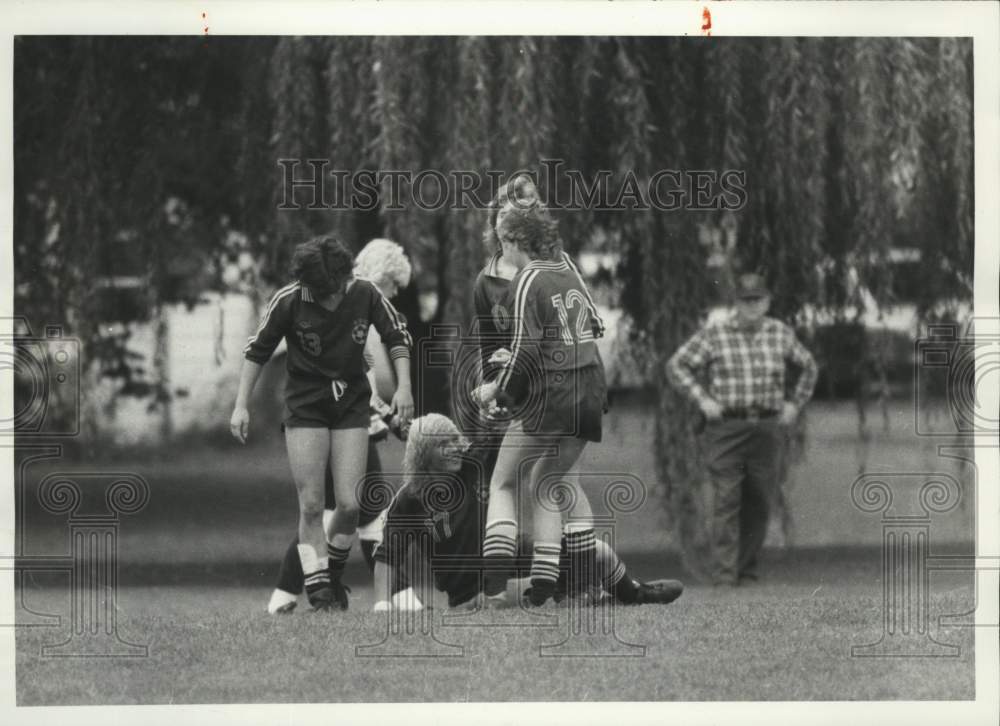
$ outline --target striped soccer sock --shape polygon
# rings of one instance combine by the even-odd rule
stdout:
[[[598,545],[597,559],[600,571],[605,573],[602,579],[602,586],[608,593],[612,593],[620,602],[628,604],[636,602],[638,591],[634,579],[630,576],[624,563],[610,546],[601,541]]]
[[[532,605],[541,605],[550,597],[554,595],[557,580],[559,575],[560,543],[535,543],[533,547],[533,554],[531,572],[531,590],[530,601]]]
[[[569,593],[576,596],[586,591],[593,585],[598,582],[597,569],[597,544],[595,534],[592,526],[587,528],[568,531],[564,534],[566,548],[569,560],[570,571],[569,578]]]
[[[334,534],[327,544],[327,551],[329,559],[331,578],[336,581],[340,581],[354,541],[356,538],[356,532],[349,534]]]
[[[314,548],[310,545],[299,544],[297,548],[304,576],[304,585],[306,593],[311,604],[316,604],[317,600],[324,601],[329,599],[331,592],[331,580],[327,557],[318,557]]]
[[[294,594],[301,594],[304,586],[304,575],[298,551],[298,537],[289,544],[281,563],[276,587],[286,592]]]
[[[486,524],[483,548],[483,557],[495,563],[502,563],[501,567],[497,568],[492,567],[487,570],[484,581],[484,593],[489,596],[499,595],[505,590],[509,572],[513,565],[516,549],[517,524],[515,520],[505,519],[497,519]]]

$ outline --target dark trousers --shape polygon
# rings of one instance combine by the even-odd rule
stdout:
[[[766,538],[770,507],[778,485],[778,471],[782,433],[776,418],[754,421],[730,419],[709,423],[704,434],[709,472],[713,485],[713,503],[710,514],[711,537],[713,557],[713,579],[716,583],[735,584],[742,577],[757,577],[757,558]]]

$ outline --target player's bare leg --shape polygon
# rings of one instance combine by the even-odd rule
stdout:
[[[366,474],[368,447],[368,432],[366,428],[331,430],[329,434],[329,451],[335,496],[337,503],[329,530],[329,556],[331,580],[335,599],[341,608],[346,609],[348,604],[346,591],[341,583],[342,574],[356,534],[359,514],[358,489]]]
[[[297,489],[299,505],[299,540],[298,551],[305,580],[305,587],[310,604],[316,609],[327,609],[332,605],[333,592],[326,549],[326,539],[323,527],[323,514],[325,505],[324,478],[330,451],[330,438],[326,428],[286,427],[285,434],[291,472]]]
[[[488,504],[483,549],[483,556],[502,566],[512,565],[516,550],[518,525],[517,516],[517,496],[525,453],[522,443],[526,440],[521,423],[515,420],[509,427],[504,437],[490,480],[490,496]],[[502,597],[506,589],[508,572],[498,568],[487,573],[484,585],[484,593],[487,598]]]
[[[554,595],[560,571],[559,567],[564,514],[567,508],[561,499],[566,496],[577,497],[583,494],[575,477],[569,476],[587,443],[579,437],[535,437],[535,443],[554,448],[554,455],[541,457],[532,466],[530,480],[533,515],[533,552],[529,601],[531,605],[540,605]],[[589,531],[592,553],[593,533],[592,527]]]

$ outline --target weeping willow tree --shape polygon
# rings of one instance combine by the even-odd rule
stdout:
[[[212,287],[218,281],[177,268],[177,259],[208,260],[219,254],[222,219],[246,232],[271,284],[283,281],[291,248],[313,233],[335,232],[356,249],[376,235],[403,243],[413,262],[416,282],[400,301],[419,339],[433,323],[469,324],[472,280],[486,258],[481,239],[484,211],[445,204],[429,209],[413,203],[413,190],[385,179],[366,208],[281,210],[282,178],[277,159],[327,159],[330,169],[418,172],[540,171],[543,159],[560,159],[559,188],[566,191],[573,172],[588,182],[609,171],[613,190],[630,176],[643,191],[659,170],[745,171],[746,204],[742,208],[662,211],[629,204],[623,209],[584,208],[557,212],[569,252],[585,249],[599,232],[619,258],[620,302],[632,321],[634,355],[644,355],[656,403],[656,458],[668,516],[694,570],[705,546],[700,514],[704,491],[690,406],[664,383],[663,363],[703,320],[708,305],[721,297],[734,270],[763,271],[775,293],[772,312],[791,323],[808,324],[806,310],[825,309],[845,324],[857,320],[868,295],[880,306],[894,303],[890,250],[904,245],[922,255],[918,310],[926,318],[947,314],[942,304],[970,300],[973,256],[972,47],[968,39],[776,38],[337,37],[333,38],[18,40],[15,50],[15,233],[19,306],[65,322],[89,340],[101,340],[86,322],[100,320],[87,289],[114,256],[115,240],[133,239],[151,281],[152,307]],[[724,266],[710,266],[702,235],[723,227],[737,240]],[[417,403],[425,410],[447,406],[447,384],[427,377]],[[183,202],[187,227],[173,225],[162,211],[169,197]],[[436,294],[437,307],[428,321],[421,321],[417,292]],[[542,173],[541,192],[557,206],[559,193]]]
[[[151,412],[161,413],[164,434],[171,433],[170,403],[177,392],[171,384],[164,350],[168,334],[165,307],[178,303],[197,304],[205,290],[219,289],[217,260],[228,224],[254,224],[257,199],[233,178],[240,146],[261,136],[251,107],[259,98],[249,80],[265,68],[244,39],[223,39],[206,47],[195,39],[175,38],[154,42],[142,38],[78,37],[20,37],[15,41],[14,168],[15,310],[35,329],[55,324],[80,341],[83,368],[117,381],[116,395],[148,399]],[[131,346],[128,322],[151,321],[158,345],[149,370]],[[242,170],[252,177],[259,170],[247,165]]]
[[[637,168],[679,158],[684,168],[747,169],[748,204],[735,214],[738,233],[735,267],[765,272],[774,291],[773,313],[794,324],[806,305],[825,308],[838,317],[860,318],[868,292],[879,306],[892,303],[889,255],[893,245],[919,249],[927,281],[918,304],[922,315],[946,301],[971,300],[972,228],[971,43],[945,39],[774,39],[713,42],[621,43],[624,116],[634,122],[634,147],[622,151],[623,164]],[[698,325],[709,285],[692,230],[697,214],[625,222],[637,231],[624,236],[629,284],[640,282],[625,304],[651,336],[656,369]],[[702,487],[690,423],[696,417],[676,415],[686,407],[658,376],[657,464],[669,488],[668,502],[690,565],[704,561],[699,494]],[[650,66],[662,70],[655,78],[642,72]],[[661,132],[648,138],[643,130],[656,125]]]

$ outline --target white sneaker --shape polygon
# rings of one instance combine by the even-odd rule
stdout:
[[[288,592],[277,588],[272,593],[267,608],[268,613],[272,615],[289,613],[293,611],[297,605],[297,595]]]
[[[410,587],[404,590],[396,593],[392,596],[392,605],[393,609],[401,611],[419,611],[423,609],[423,606],[416,594]]]

